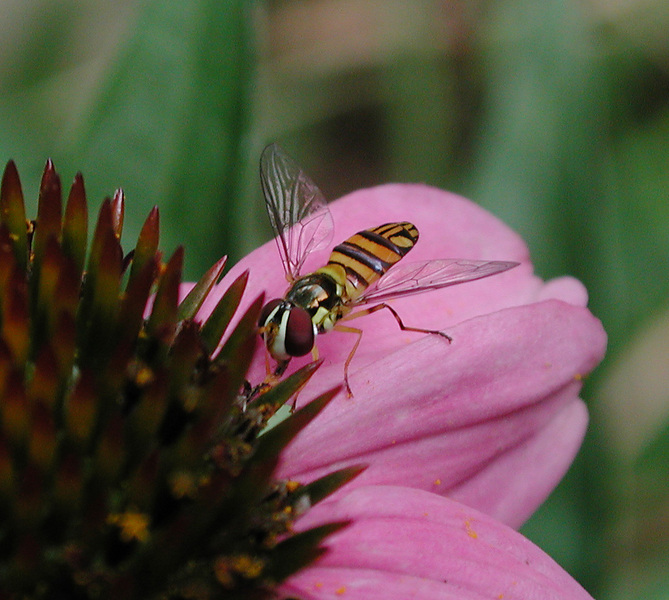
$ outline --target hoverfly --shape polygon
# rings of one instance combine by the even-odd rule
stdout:
[[[289,286],[283,298],[272,299],[264,306],[259,319],[259,328],[268,353],[278,363],[273,375],[281,376],[291,359],[312,352],[313,359],[317,359],[316,336],[334,330],[356,333],[358,337],[344,364],[344,380],[348,396],[352,395],[348,379],[348,369],[362,337],[362,330],[342,325],[346,321],[384,309],[389,310],[402,330],[438,335],[452,342],[450,336],[440,331],[405,326],[397,312],[386,302],[392,299],[430,291],[497,274],[516,266],[516,262],[440,259],[396,265],[415,245],[419,236],[417,228],[409,222],[389,223],[361,231],[334,247],[327,264],[311,273],[302,275],[301,270],[307,256],[312,252],[329,246],[333,233],[333,221],[325,199],[315,184],[278,145],[272,144],[263,151],[260,162],[260,176],[267,209]],[[358,311],[352,310],[360,306],[366,306]]]

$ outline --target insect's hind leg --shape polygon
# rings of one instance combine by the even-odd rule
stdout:
[[[395,319],[399,327],[403,331],[410,331],[435,335],[439,335],[449,341],[449,343],[453,341],[451,337],[442,331],[406,326],[403,322],[400,316],[393,307],[386,303],[383,303],[346,315],[341,321],[351,320],[358,317],[372,314],[380,310],[385,309],[389,310]]]

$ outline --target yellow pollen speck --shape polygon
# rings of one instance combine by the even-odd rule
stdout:
[[[582,374],[578,373],[574,375],[574,380],[578,381],[582,381],[584,377],[583,376]]]
[[[346,588],[345,586],[341,586],[341,587],[336,590],[335,589],[335,594],[338,595],[344,595],[346,592]]]
[[[257,578],[262,572],[264,565],[263,561],[248,555],[240,555],[232,559],[232,565],[233,569],[247,578]]]
[[[324,584],[321,582],[316,582],[314,585],[314,586],[316,589],[320,589],[322,588]]]
[[[142,542],[146,541],[149,536],[149,520],[147,515],[143,513],[130,511],[118,514],[110,514],[107,518],[107,523],[111,525],[116,525],[120,530],[120,536],[123,541],[128,542],[135,540]]]
[[[472,527],[471,522],[467,519],[464,523],[466,532],[471,538],[476,539],[478,538],[478,534],[476,533]]]
[[[441,485],[441,479],[437,479],[434,481],[434,485],[438,485],[437,486]]]
[[[292,481],[286,481],[286,490],[290,493],[295,492],[301,485],[299,482],[290,480]]]
[[[217,558],[214,562],[213,568],[216,579],[225,587],[231,587],[234,583],[236,575],[249,579],[258,578],[262,573],[265,565],[263,561],[257,558],[244,554],[234,556],[222,556]]]
[[[136,375],[136,383],[141,387],[145,386],[153,380],[154,376],[153,371],[148,367],[144,366],[140,368]]]
[[[179,471],[172,474],[169,481],[172,493],[175,498],[193,498],[196,496],[197,488],[197,483],[193,475],[184,471]]]
[[[234,585],[234,579],[230,571],[230,568],[225,559],[218,558],[215,562],[213,567],[215,576],[218,581],[225,587],[230,588]]]

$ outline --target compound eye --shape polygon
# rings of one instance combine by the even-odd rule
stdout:
[[[275,310],[282,302],[282,300],[277,298],[277,299],[272,300],[265,305],[261,311],[258,322],[258,327],[263,327],[267,325],[267,322],[272,314]]]
[[[300,307],[293,306],[289,313],[285,335],[285,348],[287,353],[291,356],[302,356],[308,353],[313,348],[315,339],[314,334],[314,327],[310,316],[307,311]]]

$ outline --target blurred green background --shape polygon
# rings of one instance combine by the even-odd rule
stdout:
[[[669,598],[669,41],[669,4],[664,0],[409,0],[317,0],[252,2],[218,0],[2,1],[0,48],[0,160],[16,159],[27,199],[35,199],[44,159],[53,157],[66,185],[81,169],[93,207],[121,185],[128,195],[125,241],[129,248],[152,204],[160,205],[164,251],[186,245],[187,276],[196,277],[225,252],[235,261],[270,236],[257,179],[257,159],[266,142],[279,140],[331,198],[363,186],[392,181],[422,181],[464,194],[494,212],[525,237],[541,276],[576,275],[589,287],[592,311],[602,319],[610,336],[609,355],[583,390],[593,419],[585,446],[567,479],[523,530],[599,599]]]

